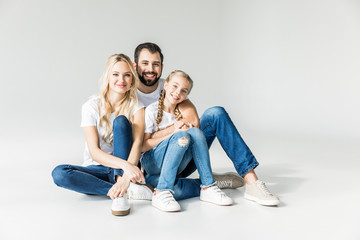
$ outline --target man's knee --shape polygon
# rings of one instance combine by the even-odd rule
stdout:
[[[215,116],[220,116],[228,113],[226,111],[224,108],[225,107],[218,106],[214,106],[216,107],[212,107],[208,109],[203,113],[206,114],[207,114]]]

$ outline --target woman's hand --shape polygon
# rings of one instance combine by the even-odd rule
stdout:
[[[180,131],[187,131],[182,128],[185,126],[185,123],[181,121],[175,121],[174,124],[174,133]]]
[[[130,181],[134,183],[138,182],[143,183],[145,183],[145,178],[143,174],[140,169],[136,166],[135,166],[130,163],[126,162],[122,169],[123,169],[124,173],[122,177],[123,178],[125,178]]]
[[[186,131],[191,128],[194,127],[189,121],[186,125],[184,122],[180,121],[175,121],[174,126],[174,133],[180,131]]]
[[[130,184],[130,181],[127,179],[119,176],[117,179],[117,181],[110,189],[107,194],[112,200],[116,198],[117,197],[122,197],[123,195],[127,190]]]

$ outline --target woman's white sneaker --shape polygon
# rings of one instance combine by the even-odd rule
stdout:
[[[113,200],[111,210],[112,210],[112,214],[116,216],[124,216],[129,214],[130,210],[130,205],[126,195],[126,192],[122,197],[118,197]]]
[[[244,195],[245,199],[249,200],[254,201],[262,205],[269,206],[274,206],[279,204],[280,202],[279,198],[275,195],[270,192],[263,181],[259,180],[258,180],[250,185],[246,184],[245,194]]]
[[[201,189],[200,196],[200,200],[216,204],[217,205],[227,206],[233,204],[233,200],[229,197],[221,190],[219,188],[216,184],[205,189]]]
[[[153,187],[147,184],[143,184],[135,183],[130,182],[130,185],[127,191],[128,198],[132,200],[152,200],[153,191],[154,191]]]
[[[152,198],[152,205],[160,210],[167,212],[176,212],[181,210],[181,208],[177,201],[174,198],[170,191],[155,191]]]

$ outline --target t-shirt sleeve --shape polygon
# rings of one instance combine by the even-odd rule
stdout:
[[[152,133],[156,131],[156,127],[154,115],[152,109],[151,111],[151,107],[147,107],[145,110],[145,133]]]
[[[140,100],[139,100],[136,107],[135,108],[133,115],[139,110],[146,107],[145,106]]]
[[[97,126],[98,112],[98,111],[94,105],[89,101],[84,104],[83,103],[82,110],[81,123],[81,127],[90,126]]]

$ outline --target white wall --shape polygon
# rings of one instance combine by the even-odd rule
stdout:
[[[110,54],[122,52],[133,58],[133,50],[140,42],[153,41],[162,47],[165,57],[164,77],[173,69],[183,69],[193,77],[196,85],[190,97],[198,107],[200,114],[206,107],[223,104],[230,113],[235,123],[244,131],[295,135],[299,134],[360,138],[359,114],[360,64],[360,5],[358,1],[284,1],[276,0],[240,1],[230,0],[168,1],[164,0],[140,1],[85,1],[8,0],[0,2],[0,76],[1,136],[29,136],[35,132],[37,137],[61,134],[82,133],[79,127],[80,117],[80,107],[87,97],[97,92],[99,78],[103,70],[106,59]]]
[[[223,89],[221,101],[229,110],[243,128],[261,132],[265,131],[279,134],[333,137],[347,137],[360,139],[360,43],[360,1],[320,0],[291,1],[275,0],[240,1],[230,0],[223,2],[221,10],[221,58],[225,60],[222,66],[222,77],[227,85]]]
[[[42,0],[28,1],[0,1],[0,34],[1,124],[1,135],[18,136],[32,135],[35,131],[37,137],[48,137],[50,132],[54,135],[77,132],[81,134],[80,123],[80,106],[88,97],[98,92],[98,81],[104,68],[107,57],[114,53],[125,53],[132,58],[135,47],[142,42],[151,41],[158,43],[165,56],[163,77],[175,69],[183,69],[191,75],[196,82],[196,88],[193,93],[193,98],[200,108],[207,106],[206,99],[210,99],[213,89],[206,92],[200,90],[207,85],[207,81],[215,81],[220,70],[218,63],[207,59],[218,59],[219,31],[218,2],[205,0],[201,1],[85,1],[52,1]],[[207,70],[219,68],[215,73]],[[208,50],[214,47],[214,51]]]

